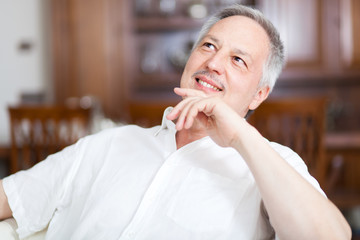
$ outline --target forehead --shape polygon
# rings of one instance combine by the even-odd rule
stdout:
[[[267,56],[270,48],[270,43],[269,38],[266,32],[261,25],[252,19],[244,16],[232,16],[223,19],[219,21],[211,27],[208,33],[205,37],[212,37],[217,39],[221,43],[231,47],[243,50],[247,52],[252,55],[263,55]]]

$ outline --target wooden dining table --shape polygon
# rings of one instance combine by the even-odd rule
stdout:
[[[330,164],[329,171],[328,169],[329,175],[338,175],[333,177],[331,185],[327,191],[328,196],[339,208],[346,209],[360,205],[360,131],[355,131],[353,132],[343,132],[327,133],[325,137],[325,143],[327,159]],[[337,173],[333,174],[334,168]]]

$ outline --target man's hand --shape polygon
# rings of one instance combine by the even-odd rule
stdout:
[[[176,128],[178,131],[191,128],[195,124],[200,124],[206,131],[209,136],[219,145],[225,147],[232,147],[236,138],[236,134],[240,124],[247,124],[241,116],[229,106],[220,98],[215,96],[208,96],[201,91],[191,89],[175,88],[175,93],[184,98],[180,103],[176,105],[172,111],[167,117],[170,120],[177,119]]]

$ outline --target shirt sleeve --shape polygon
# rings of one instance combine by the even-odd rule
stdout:
[[[65,148],[59,152],[49,156],[47,158],[28,170],[18,172],[3,179],[3,185],[13,216],[17,222],[18,226],[17,232],[21,238],[27,237],[33,233],[42,230],[47,226],[55,211],[62,203],[67,187],[72,180],[74,174],[79,160],[77,156],[77,144]]]
[[[274,150],[278,152],[281,156],[283,158],[303,177],[315,188],[323,195],[326,197],[326,195],[322,189],[321,188],[318,182],[309,172],[307,166],[303,160],[298,154],[288,147],[279,144],[274,142],[270,142],[270,143]]]

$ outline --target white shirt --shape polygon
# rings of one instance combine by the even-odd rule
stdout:
[[[19,227],[17,231],[22,238],[44,228],[49,224],[46,239],[56,240],[73,239],[148,239],[152,240],[217,239],[268,239],[273,236],[273,231],[261,207],[261,197],[253,177],[246,164],[235,149],[218,147],[208,136],[176,150],[175,137],[176,130],[173,123],[164,117],[162,125],[147,129],[134,126],[127,126],[106,130],[95,135],[86,137],[64,150],[49,157],[31,169],[17,173],[4,179],[3,184],[9,203]],[[275,143],[269,143],[282,156],[305,178],[321,191],[315,179],[310,176],[304,163],[299,156],[288,148]]]

